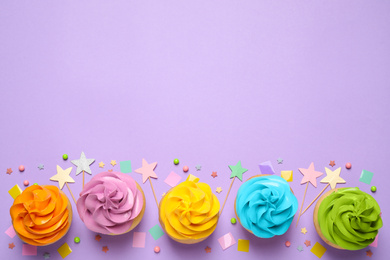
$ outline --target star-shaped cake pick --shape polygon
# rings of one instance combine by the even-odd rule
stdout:
[[[68,184],[68,182],[73,183],[75,182],[70,175],[72,168],[73,167],[70,167],[65,170],[63,170],[58,164],[57,167],[57,174],[51,177],[50,180],[54,181],[58,181],[59,185],[59,187],[62,191],[63,186],[66,184],[68,188],[75,203],[76,203],[76,201],[70,188]]]
[[[314,167],[314,163],[312,162],[309,167],[308,169],[300,168],[299,169],[300,172],[304,175],[302,179],[301,184],[307,183],[309,182],[315,187],[317,187],[317,184],[316,179],[322,175],[324,174],[321,172],[315,171]]]
[[[145,159],[142,159],[142,167],[135,170],[136,173],[142,174],[143,182],[144,184],[150,177],[156,179],[158,178],[154,170],[156,168],[157,164],[157,162],[156,162],[149,164],[148,163]]]
[[[325,168],[325,169],[327,176],[320,181],[322,183],[327,183],[332,187],[330,188],[335,189],[337,184],[342,183],[346,183],[346,181],[340,177],[341,169],[341,167],[338,168],[334,171],[331,170],[326,167]]]
[[[241,161],[240,161],[235,165],[229,165],[229,167],[232,173],[231,174],[230,178],[238,177],[242,182],[243,178],[243,173],[244,173],[249,170],[241,167]]]
[[[229,165],[228,167],[230,168],[231,172],[230,178],[234,178],[233,179],[231,183],[225,199],[222,207],[220,211],[219,215],[221,215],[228,197],[233,184],[236,177],[242,181],[243,179],[243,173],[247,172],[249,170],[244,168],[241,165],[241,161],[240,161],[235,165]]]
[[[300,218],[306,195],[309,182],[315,187],[317,187],[317,184],[316,179],[324,173],[316,171],[315,172],[314,163],[312,162],[309,167],[308,169],[303,168],[299,168],[299,171],[303,174],[303,178],[302,179],[301,184],[307,183],[306,186],[300,210],[298,217],[296,226],[298,225]]]
[[[156,162],[149,164],[148,163],[145,159],[142,159],[142,167],[135,170],[136,173],[142,174],[143,182],[144,183],[149,179],[150,184],[154,195],[157,206],[158,208],[158,202],[153,186],[152,182],[150,178],[154,178],[156,179],[158,178],[154,170],[156,168],[157,164],[157,162]]]
[[[50,180],[59,182],[59,187],[62,191],[63,186],[68,182],[73,183],[75,182],[70,175],[72,168],[73,167],[68,168],[65,170],[63,170],[58,164],[57,166],[57,174],[51,177]]]
[[[338,168],[334,171],[331,170],[326,167],[325,168],[325,169],[327,176],[320,181],[322,183],[327,183],[327,184],[323,189],[314,199],[302,213],[301,215],[306,212],[311,205],[315,202],[326,189],[329,185],[333,189],[335,189],[337,184],[347,183],[346,182],[346,181],[340,177],[341,169],[341,167]]]
[[[80,158],[81,159],[75,160],[70,161],[76,166],[77,166],[76,172],[76,176],[77,175],[84,171],[91,175],[91,170],[89,166],[96,160],[94,159],[87,159],[84,152],[82,152]]]

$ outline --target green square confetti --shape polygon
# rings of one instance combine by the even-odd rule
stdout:
[[[155,240],[159,239],[160,237],[164,235],[164,233],[158,224],[155,225],[155,226],[150,229],[149,228],[149,232]]]
[[[321,243],[316,242],[315,244],[310,251],[319,258],[321,258],[327,250],[325,247],[320,244]]]
[[[362,170],[362,174],[361,172],[360,178],[359,180],[364,183],[369,184],[371,183],[372,178],[374,174],[373,173],[366,170]]]
[[[131,173],[132,171],[131,165],[131,161],[121,161],[120,164],[120,171],[123,173]]]

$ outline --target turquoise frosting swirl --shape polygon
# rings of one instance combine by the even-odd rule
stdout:
[[[265,238],[270,238],[276,235],[282,235],[287,231],[291,223],[298,208],[298,201],[290,189],[290,187],[286,180],[278,176],[272,175],[267,176],[261,176],[250,179],[241,186],[238,191],[235,204],[236,213],[243,227],[251,232],[258,237]]]

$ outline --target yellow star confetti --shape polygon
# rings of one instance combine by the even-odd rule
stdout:
[[[221,193],[222,192],[222,188],[221,187],[217,187],[216,191],[217,193]]]
[[[301,233],[306,234],[307,233],[307,229],[304,227],[305,228],[301,228]]]
[[[117,160],[111,160],[111,164],[113,167],[117,164],[116,161]]]
[[[102,162],[100,162],[99,165],[100,168],[102,168],[106,165]]]

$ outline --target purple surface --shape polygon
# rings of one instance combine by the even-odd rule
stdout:
[[[390,253],[385,241],[389,241],[388,178],[388,149],[390,145],[389,101],[390,35],[390,1],[244,1],[76,1],[7,1],[0,2],[0,123],[0,167],[3,208],[1,212],[1,252],[5,260],[22,258],[22,243],[17,237],[11,238],[4,233],[10,225],[9,208],[13,202],[7,191],[16,183],[22,187],[25,179],[32,183],[49,184],[58,163],[63,168],[73,166],[70,161],[79,158],[81,151],[97,161],[91,166],[93,176],[102,171],[97,164],[102,161],[106,164],[104,170],[118,170],[120,161],[131,160],[133,170],[141,167],[141,158],[159,162],[156,172],[160,179],[152,181],[158,197],[170,188],[164,181],[171,171],[186,176],[180,169],[187,164],[191,172],[210,185],[214,191],[220,185],[224,190],[217,196],[222,204],[230,184],[228,165],[233,165],[242,159],[242,166],[250,170],[244,174],[244,180],[259,173],[258,163],[271,160],[278,176],[281,170],[294,170],[294,181],[290,183],[300,205],[305,186],[299,184],[302,176],[297,170],[314,162],[317,170],[323,170],[334,159],[337,167],[342,166],[341,177],[347,181],[346,186],[357,186],[370,194],[370,186],[358,181],[362,168],[375,173],[371,183],[379,189],[374,195],[381,206],[384,222],[377,248],[369,248],[374,254],[372,259],[385,259]],[[238,225],[230,225],[230,218],[234,217],[233,201],[241,182],[236,179],[216,231],[205,241],[196,245],[180,245],[164,236],[155,241],[147,231],[158,223],[157,209],[148,183],[142,184],[140,174],[131,174],[143,187],[147,199],[146,214],[135,232],[146,232],[146,248],[131,248],[133,232],[120,236],[104,236],[97,242],[78,217],[74,204],[74,220],[67,236],[51,246],[38,249],[38,256],[28,259],[43,259],[43,252],[50,252],[53,259],[60,259],[56,249],[66,241],[74,251],[65,259],[147,258],[174,259],[254,259],[317,259],[303,243],[306,239],[324,244],[315,232],[312,222],[312,208],[302,216],[297,229],[294,224],[284,236],[266,240],[256,238]],[[238,252],[235,245],[223,252],[217,239],[230,231],[236,239],[250,239],[249,253]],[[332,249],[326,246],[328,250],[322,259],[366,259],[365,250],[351,252]],[[323,183],[316,188],[309,186],[305,206],[324,188]],[[75,195],[81,191],[82,175],[75,176],[74,168],[71,175],[77,182],[70,185]],[[352,162],[352,170],[344,169],[345,162]],[[162,250],[157,256],[152,249],[158,245]],[[17,169],[21,163],[27,169],[21,174]],[[79,245],[72,243],[75,236],[82,238]],[[69,154],[69,161],[62,161],[63,152]],[[293,244],[289,249],[283,245],[288,239]],[[172,164],[175,157],[180,159],[179,167]],[[308,229],[306,236],[300,233],[301,226]],[[114,168],[108,163],[113,159],[119,163]],[[208,255],[204,250],[207,245],[213,249]],[[7,247],[12,241],[17,246],[12,250]],[[8,167],[14,171],[10,176],[5,173]],[[212,171],[218,171],[218,177],[211,178]],[[299,244],[305,248],[302,253],[296,249]],[[102,252],[103,245],[110,247],[107,253]],[[203,165],[201,171],[194,170],[197,164]],[[46,167],[41,171],[36,167],[41,163]],[[279,157],[284,159],[283,164],[276,164]],[[70,197],[66,186],[63,191]]]

